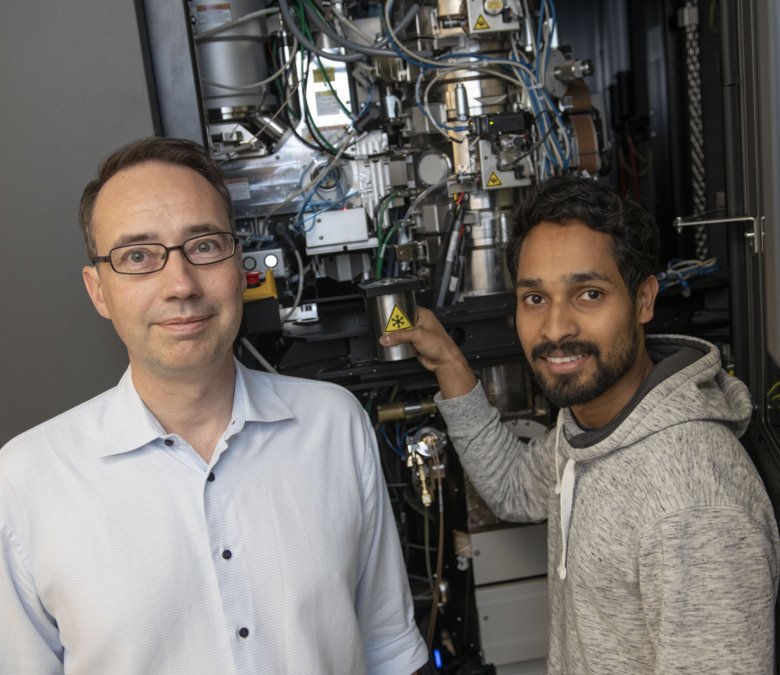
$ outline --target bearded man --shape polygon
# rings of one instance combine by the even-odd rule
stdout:
[[[508,268],[515,273],[517,330],[529,365],[542,392],[559,411],[556,427],[525,444],[504,427],[459,349],[429,310],[420,309],[415,328],[382,337],[383,346],[413,342],[422,364],[436,374],[440,389],[436,400],[462,464],[480,494],[499,517],[512,521],[548,521],[548,559],[550,622],[548,672],[557,673],[772,672],[774,657],[774,615],[780,547],[772,506],[756,470],[737,439],[747,427],[753,407],[745,384],[723,372],[717,348],[703,340],[681,336],[645,336],[645,325],[652,319],[658,286],[655,274],[659,246],[657,228],[644,210],[595,180],[571,176],[549,179],[521,206],[507,249]]]

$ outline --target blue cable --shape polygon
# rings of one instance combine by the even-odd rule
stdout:
[[[380,425],[379,428],[382,435],[387,445],[390,449],[401,457],[405,457],[405,453],[395,444],[391,441],[387,433],[385,425]]]
[[[306,217],[301,216],[299,221],[304,233],[309,232],[314,226],[314,222],[316,222],[316,217],[320,214],[335,208],[349,199],[357,195],[357,192],[352,192],[335,201],[326,202],[322,202],[313,206],[321,206],[322,208],[311,213]],[[303,227],[305,222],[312,219],[312,224],[308,227]]]
[[[715,259],[713,263],[706,265],[698,264],[687,269],[681,270],[675,269],[675,266],[689,262],[685,259],[675,258],[668,261],[666,270],[657,274],[656,277],[659,282],[659,292],[664,292],[674,287],[679,285],[682,296],[688,298],[691,294],[690,281],[709,275],[720,269],[720,265]],[[697,263],[700,261],[689,261]]]
[[[433,69],[434,67],[415,60],[410,57],[398,47],[394,38],[390,37],[389,43],[388,43],[393,50],[403,60],[423,70]]]
[[[363,107],[359,112],[356,117],[354,121],[359,120],[362,116],[366,114],[372,101],[376,83],[372,82],[366,101],[364,102]]]
[[[296,221],[300,220],[303,214],[306,210],[315,193],[319,193],[319,187],[325,178],[333,173],[335,167],[331,167],[331,169],[320,176],[312,187],[311,191],[309,192],[297,214]],[[340,178],[340,173],[336,173],[336,177]],[[337,180],[337,184],[341,183]]]
[[[541,57],[540,59],[543,29],[543,27],[545,18],[546,2],[542,0],[540,8],[539,22],[537,28],[536,43],[537,51],[536,58],[537,56],[536,67],[537,78],[541,78],[539,72]]]
[[[386,29],[386,34],[389,39],[388,43],[391,47],[401,59],[424,70],[434,68],[434,67],[415,60],[401,50],[392,34]],[[386,9],[388,15],[391,13],[394,0],[387,0],[387,5]]]

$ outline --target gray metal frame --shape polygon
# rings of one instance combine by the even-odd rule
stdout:
[[[159,110],[159,132],[162,136],[185,138],[206,145],[205,124],[202,100],[198,83],[196,60],[190,25],[189,12],[186,0],[141,0],[143,12],[142,23],[146,27],[148,39],[147,46],[151,59],[151,68],[154,80]]]
[[[773,185],[780,181],[777,120],[780,113],[780,100],[777,95],[780,83],[771,81],[779,76],[773,54],[780,29],[776,7],[764,0],[735,1],[721,3],[722,20],[721,29],[724,58],[724,141],[726,145],[728,200],[728,216],[748,214],[758,220],[766,219],[767,231],[780,221],[780,195]],[[744,441],[764,481],[775,508],[776,514],[780,515],[780,441],[767,423],[766,392],[768,370],[767,365],[765,258],[767,250],[779,245],[769,237],[763,254],[755,255],[742,234],[736,228],[729,233],[732,303],[732,329],[736,359],[744,364],[737,373],[748,385],[755,402],[754,417]]]

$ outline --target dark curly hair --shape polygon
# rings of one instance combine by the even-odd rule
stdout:
[[[623,198],[608,186],[589,178],[567,175],[554,177],[534,188],[516,213],[514,225],[506,247],[506,261],[512,278],[516,277],[521,247],[524,240],[533,227],[545,221],[564,225],[572,221],[580,221],[593,230],[610,235],[617,266],[632,298],[636,298],[636,292],[643,281],[656,272],[658,264],[659,246],[659,235],[657,227],[646,210],[634,201]]]
[[[79,212],[79,220],[90,260],[97,255],[94,233],[93,216],[94,207],[98,194],[108,180],[121,171],[148,162],[154,162],[189,168],[203,176],[217,191],[224,205],[230,227],[233,228],[233,211],[231,197],[223,174],[219,166],[210,156],[203,146],[186,139],[153,137],[146,137],[131,142],[115,150],[102,161],[98,169],[97,177],[88,183],[81,198]]]

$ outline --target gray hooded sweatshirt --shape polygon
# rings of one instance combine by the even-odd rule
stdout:
[[[751,400],[744,384],[722,371],[718,350],[708,342],[684,336],[649,336],[647,350],[656,365],[630,403],[607,427],[587,432],[580,428],[568,408],[561,411],[556,428],[524,445],[504,427],[479,386],[463,397],[437,401],[465,470],[482,497],[498,516],[509,521],[548,521],[548,563],[550,618],[548,669],[549,673],[772,673],[774,654],[774,603],[777,590],[780,543],[772,508],[761,479],[737,438],[745,431],[751,415]]]

